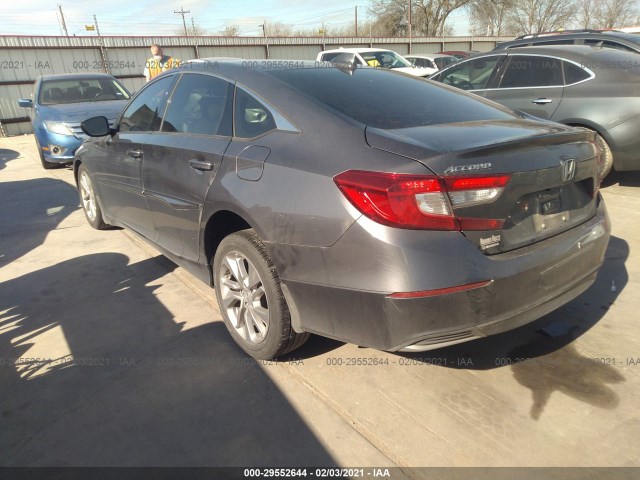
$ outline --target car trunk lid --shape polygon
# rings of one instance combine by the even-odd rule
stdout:
[[[523,119],[515,121],[481,121],[393,130],[367,129],[366,135],[369,146],[415,159],[424,165],[448,185],[452,185],[457,178],[494,177],[505,174],[511,177],[495,199],[488,201],[467,201],[455,192],[448,191],[455,215],[460,221],[462,233],[482,252],[489,255],[508,251],[535,243],[568,230],[590,219],[596,213],[598,188],[597,171],[598,154],[593,133],[557,124]],[[487,219],[496,220],[490,229],[486,227]]]

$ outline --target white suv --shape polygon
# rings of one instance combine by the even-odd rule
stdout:
[[[427,77],[434,72],[428,69],[413,66],[409,61],[394,51],[374,48],[338,48],[340,49],[326,50],[318,54],[316,60],[321,61],[330,62],[341,54],[350,53],[354,54],[357,65],[391,69],[397,71],[420,77]]]

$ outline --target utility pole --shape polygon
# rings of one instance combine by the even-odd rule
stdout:
[[[185,14],[190,13],[190,10],[185,11],[181,5],[181,10],[179,11],[174,10],[174,13],[179,14],[181,14],[183,22],[184,31],[184,35],[187,36],[189,36],[188,35],[185,18]]]
[[[100,34],[96,15],[94,14],[93,16],[95,28],[99,41],[100,47],[100,51],[103,63],[102,67],[104,73],[110,74],[109,62],[106,48],[105,48],[103,40]]]
[[[64,32],[67,37],[69,36],[68,33],[61,4],[58,4],[58,6],[60,14],[62,26]]]
[[[263,30],[263,37],[267,38],[266,37],[266,23],[267,25],[266,19],[261,26]]]
[[[99,29],[96,15],[94,14],[93,16],[97,34],[97,35],[100,39],[101,37]]]
[[[408,50],[411,55],[412,52],[412,39],[411,41],[412,35],[412,4],[411,0],[408,0],[408,28],[409,46]]]
[[[357,38],[358,34],[358,7],[356,4],[355,9],[355,35]]]

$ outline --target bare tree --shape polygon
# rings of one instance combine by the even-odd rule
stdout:
[[[576,0],[577,22],[577,26],[584,29],[593,28],[593,24],[594,11],[596,6],[597,0]]]
[[[638,2],[634,0],[577,0],[578,12],[578,25],[582,28],[607,29],[619,28],[638,23],[637,17],[638,13]]]
[[[451,13],[470,4],[473,0],[410,0],[412,7],[412,29],[415,35],[440,36],[447,32],[446,22]],[[409,5],[409,0],[370,0],[369,14],[374,18],[372,26],[379,34],[392,36],[405,35],[408,29]]]
[[[513,23],[519,33],[528,34],[563,29],[571,26],[574,13],[575,6],[573,1],[559,0],[517,0],[514,4],[508,15],[508,21]]]
[[[599,0],[599,12],[598,25],[600,28],[607,29],[618,28],[628,26],[638,14],[638,5],[636,1],[631,0]]]
[[[292,36],[294,29],[292,25],[276,21],[274,22],[266,22],[265,35],[273,37],[282,36]]]
[[[469,7],[472,34],[477,35],[498,36],[507,35],[513,35],[517,33],[517,28],[508,19],[509,13],[514,7],[515,0],[475,0]]]
[[[187,25],[187,36],[204,36],[209,33],[205,29],[194,23],[190,25]],[[184,35],[184,29],[182,28],[174,30],[174,34],[182,36]]]
[[[224,28],[220,33],[222,36],[229,37],[236,37],[240,35],[240,27],[237,25],[229,25]]]

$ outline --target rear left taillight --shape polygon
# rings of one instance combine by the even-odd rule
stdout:
[[[349,170],[334,177],[335,183],[348,200],[362,213],[369,218],[381,224],[399,228],[435,230],[492,230],[501,228],[505,221],[500,219],[460,218],[455,216],[453,208],[470,206],[495,201],[501,194],[509,180],[510,175],[447,177],[443,180],[435,176]]]

